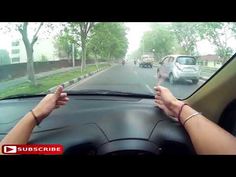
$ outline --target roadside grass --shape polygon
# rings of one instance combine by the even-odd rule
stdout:
[[[8,96],[20,94],[38,94],[43,92],[47,92],[48,90],[49,89],[62,83],[68,81],[86,74],[93,71],[96,71],[96,66],[94,65],[89,65],[81,74],[80,67],[78,70],[68,71],[68,72],[51,75],[37,80],[38,85],[36,86],[31,86],[33,85],[29,82],[26,82],[22,83],[10,88],[5,89],[0,91],[0,99],[1,99]],[[99,64],[99,67],[107,67],[110,65],[106,64]]]

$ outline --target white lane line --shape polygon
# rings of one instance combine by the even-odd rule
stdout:
[[[67,90],[69,90],[67,91],[71,90],[81,84],[87,81],[92,78],[97,76],[104,72],[110,70],[108,69],[112,69],[115,65],[111,67],[106,69],[91,76],[87,78],[83,79],[77,83],[74,84],[64,89]]]
[[[145,84],[146,88],[152,93],[154,94],[153,88],[152,90],[151,87],[147,84]]]

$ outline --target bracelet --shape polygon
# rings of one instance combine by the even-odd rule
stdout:
[[[185,103],[181,106],[179,113],[178,112],[178,117],[177,118],[180,123],[180,115],[184,106],[189,104]]]
[[[197,113],[194,113],[187,117],[185,121],[183,122],[183,126],[185,126],[186,122],[195,116],[201,114],[200,112],[195,112]]]
[[[37,126],[39,126],[40,122],[37,117],[34,113],[32,109],[30,112],[31,112],[35,120]]]

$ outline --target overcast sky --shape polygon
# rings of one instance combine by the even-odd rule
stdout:
[[[139,44],[141,40],[143,33],[150,30],[150,27],[151,23],[143,22],[132,22],[128,23],[125,23],[125,25],[129,28],[128,35],[127,35],[129,43],[128,54],[129,54],[135,50],[139,47]],[[214,52],[214,47],[207,41],[200,41],[202,42],[198,42],[197,48],[198,48],[199,53],[203,55],[208,54],[213,54]],[[159,23],[162,24],[168,24],[166,23]]]
[[[152,23],[144,22],[129,22],[124,24],[129,28],[127,36],[129,43],[128,54],[132,52],[138,48],[143,34],[147,31],[150,30],[150,24]],[[8,32],[8,34],[4,34],[1,30],[0,33],[0,49],[7,49],[10,53],[11,47],[11,42],[15,37],[21,38],[21,37],[18,32],[13,33],[15,34],[10,35]],[[200,54],[203,55],[210,54],[214,53],[214,48],[207,40],[199,42],[198,43],[197,47]],[[230,40],[232,41],[229,41],[231,48],[232,46],[235,50],[236,48],[236,41],[234,40]],[[42,37],[42,33],[41,32],[40,37]],[[4,23],[0,23],[0,27],[2,24]]]

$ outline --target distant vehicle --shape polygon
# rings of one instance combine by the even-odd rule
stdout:
[[[152,68],[154,60],[154,57],[150,55],[149,55],[145,54],[147,55],[142,55],[140,60],[139,61],[139,67],[141,67],[144,68],[142,67],[147,68]]]
[[[168,55],[161,60],[160,65],[157,70],[157,75],[158,73],[160,78],[161,77],[168,78],[170,83],[170,84],[174,84],[177,80],[191,80],[193,84],[197,84],[199,80],[200,76],[200,71],[195,58],[193,56],[181,55]]]
[[[125,65],[125,60],[122,60],[122,65]]]

